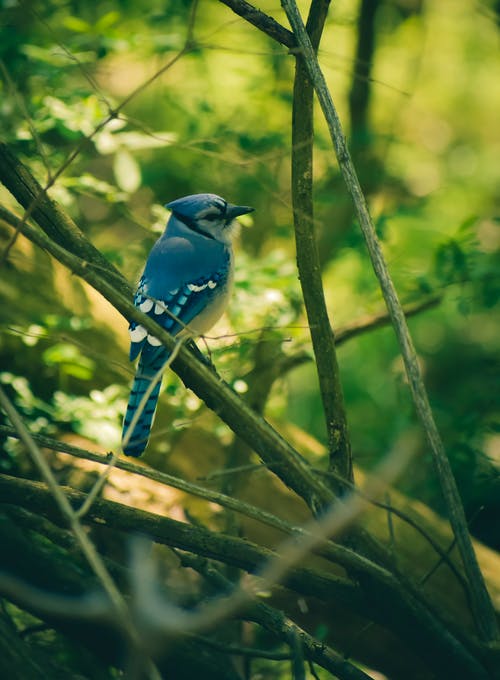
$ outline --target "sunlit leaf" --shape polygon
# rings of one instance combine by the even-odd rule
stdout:
[[[95,362],[91,359],[82,354],[80,350],[75,346],[67,343],[58,343],[43,351],[43,359],[47,365],[52,365],[57,366],[62,370],[65,375],[69,375],[84,380],[88,380],[92,378],[95,368]]]
[[[95,141],[97,150],[102,154],[106,154],[115,153],[119,148],[123,147],[132,150],[136,150],[161,148],[174,144],[178,136],[174,133],[160,131],[148,134],[134,131],[129,132],[113,133],[110,128],[106,128],[106,130],[98,135]]]
[[[114,10],[108,12],[98,19],[95,25],[94,29],[97,33],[100,32],[104,32],[112,26],[116,24],[120,21],[121,15],[119,11]]]
[[[120,188],[129,193],[136,191],[141,186],[141,172],[140,167],[132,154],[127,150],[123,148],[116,152],[113,163],[113,169],[115,178],[117,183]]]
[[[91,32],[92,28],[90,24],[84,20],[76,16],[68,16],[63,19],[63,25],[70,30],[77,33],[86,33]]]

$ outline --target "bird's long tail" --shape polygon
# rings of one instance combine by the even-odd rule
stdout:
[[[140,360],[131,390],[128,404],[124,419],[122,435],[122,445],[124,453],[129,456],[137,457],[142,454],[147,445],[161,385],[161,373],[169,354],[166,350],[157,352],[153,360],[144,365],[142,355]],[[149,393],[145,400],[145,392]]]

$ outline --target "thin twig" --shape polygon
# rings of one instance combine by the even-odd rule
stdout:
[[[117,616],[113,617],[114,611],[108,598],[101,593],[90,593],[79,596],[62,595],[38,588],[10,574],[0,571],[0,592],[4,598],[12,599],[19,604],[24,604],[46,614],[91,621],[102,620],[116,621]]]
[[[82,519],[87,514],[96,498],[99,496],[110,474],[118,459],[118,455],[114,452],[108,459],[105,470],[100,475],[87,495],[83,504],[75,513],[78,519]]]
[[[437,561],[429,570],[419,581],[419,585],[422,585],[426,583],[436,570],[440,567],[442,563],[447,561],[448,556],[449,556],[456,545],[456,539],[455,536],[449,545],[444,552]],[[477,509],[476,512],[470,517],[468,523],[470,527],[475,520],[479,511]]]
[[[192,634],[188,637],[206,646],[229,655],[243,656],[251,658],[259,658],[278,661],[290,660],[292,655],[288,652],[279,652],[256,648],[252,648],[231,644],[225,644],[218,641],[199,635]]]
[[[447,563],[450,561],[450,557],[449,557],[456,545],[456,539],[453,539],[448,547],[433,566],[427,571],[419,581],[419,585],[422,586],[428,581],[441,565],[443,563]]]
[[[391,323],[391,318],[388,311],[361,316],[345,325],[334,329],[335,335],[335,342],[337,346],[346,342],[353,338],[370,331],[376,330]],[[406,318],[419,314],[432,308],[440,304],[443,298],[441,294],[434,294],[429,297],[418,301],[405,304],[403,310]]]

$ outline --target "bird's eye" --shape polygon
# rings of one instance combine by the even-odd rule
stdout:
[[[219,215],[214,213],[210,213],[203,218],[204,220],[212,222],[217,220],[218,218],[219,220]]]

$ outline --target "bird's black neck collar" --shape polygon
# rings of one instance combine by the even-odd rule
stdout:
[[[199,224],[195,220],[176,214],[176,217],[190,229],[195,232],[209,239],[216,240],[214,236],[200,228]]]

